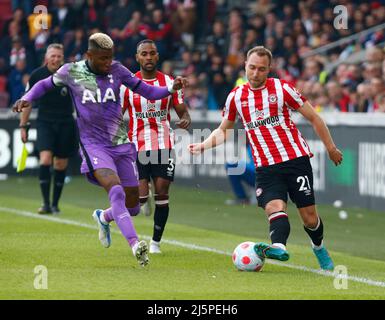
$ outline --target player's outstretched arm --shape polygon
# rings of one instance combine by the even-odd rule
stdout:
[[[336,146],[332,138],[328,128],[324,121],[314,109],[312,105],[307,101],[306,101],[303,106],[298,109],[298,110],[312,125],[316,133],[319,137],[323,143],[328,153],[331,160],[336,166],[342,163],[343,157],[342,153]]]
[[[20,134],[22,142],[25,143],[28,141],[28,133],[30,126],[29,120],[32,109],[31,103],[30,106],[26,108],[23,109],[20,118],[20,122],[19,126],[20,130]]]
[[[16,101],[12,107],[13,112],[16,112],[20,113],[25,108],[30,108],[32,106],[30,102],[25,100],[20,99]]]
[[[234,126],[234,122],[226,119],[223,119],[219,127],[212,132],[208,138],[201,143],[196,143],[188,145],[188,149],[191,154],[199,154],[205,150],[208,149],[213,148],[223,143],[226,139],[227,135],[227,131],[228,129],[232,129]]]
[[[41,80],[36,83],[20,100],[16,101],[12,108],[13,112],[21,112],[23,108],[30,107],[32,102],[36,100],[55,87],[52,80],[52,76],[49,76],[49,77]]]
[[[187,79],[179,77],[177,77],[169,87],[163,86],[157,86],[149,85],[142,81],[139,84],[136,88],[132,89],[133,91],[150,100],[158,100],[164,98],[177,91],[187,86],[188,84]]]

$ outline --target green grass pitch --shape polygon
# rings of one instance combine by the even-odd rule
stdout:
[[[254,206],[225,206],[223,201],[231,195],[225,193],[173,185],[170,194],[170,215],[162,246],[163,255],[150,256],[150,265],[144,269],[138,265],[125,241],[113,224],[112,245],[108,250],[99,245],[96,226],[91,217],[94,208],[104,208],[108,205],[107,196],[102,189],[89,184],[81,177],[73,179],[64,189],[61,205],[62,215],[46,218],[34,213],[40,204],[40,194],[37,178],[31,177],[18,178],[14,177],[0,183],[0,299],[198,299],[381,299],[385,299],[385,248],[382,244],[385,224],[385,213],[355,208],[345,208],[349,217],[342,221],[338,216],[338,210],[330,206],[317,206],[325,224],[325,242],[336,264],[345,266],[348,272],[347,289],[338,289],[334,286],[342,281],[329,274],[317,273],[318,265],[294,207],[290,206],[288,210],[292,228],[288,246],[291,257],[286,264],[277,264],[268,260],[261,272],[238,272],[232,264],[230,254],[237,244],[244,241],[268,241],[268,223],[262,211]],[[137,216],[134,220],[137,232],[148,240],[152,232],[152,217]],[[47,289],[36,289],[34,285],[39,274],[33,273],[38,265],[47,267]]]

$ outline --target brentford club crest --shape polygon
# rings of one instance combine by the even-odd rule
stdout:
[[[277,96],[274,94],[270,94],[268,97],[268,99],[269,103],[273,104],[277,103]]]

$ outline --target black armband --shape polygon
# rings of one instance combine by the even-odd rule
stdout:
[[[31,123],[29,122],[28,122],[23,125],[21,125],[18,127],[24,129],[29,130],[31,126]]]

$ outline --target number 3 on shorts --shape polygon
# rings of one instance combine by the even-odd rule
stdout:
[[[174,160],[173,158],[169,158],[168,161],[169,161],[169,165],[167,169],[167,171],[172,172],[173,172],[175,167]]]

